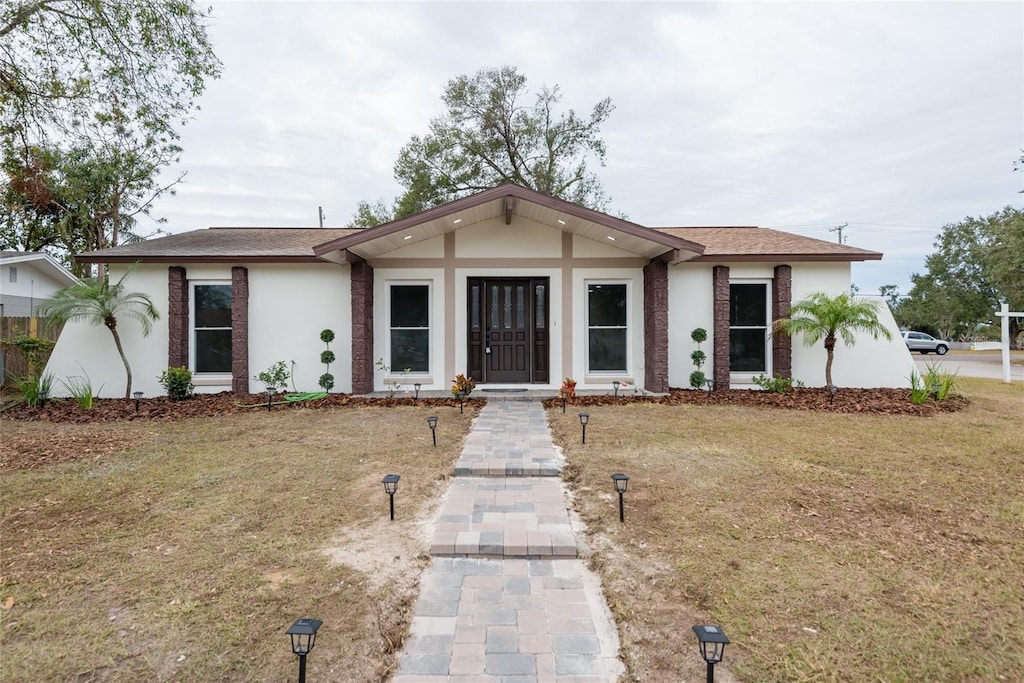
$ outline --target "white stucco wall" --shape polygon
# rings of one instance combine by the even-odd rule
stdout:
[[[455,255],[459,258],[492,258],[499,256],[503,258],[556,257],[561,254],[561,231],[525,218],[517,216],[512,226],[505,225],[504,218],[493,218],[456,231],[455,236]]]
[[[249,356],[250,392],[262,391],[263,385],[250,378],[277,360],[294,361],[294,385],[300,391],[318,391],[317,380],[324,370],[319,354],[326,348],[318,337],[324,328],[334,329],[337,339],[331,346],[338,358],[330,368],[336,382],[334,392],[351,391],[351,305],[348,267],[331,264],[243,264],[249,270]],[[141,391],[147,396],[164,395],[164,390],[157,379],[167,367],[168,343],[168,273],[166,264],[141,264],[129,277],[127,285],[130,290],[148,293],[160,315],[149,337],[142,337],[140,325],[127,317],[119,318],[119,333],[133,372],[133,391]],[[117,397],[124,395],[125,373],[110,333],[105,327],[91,327],[83,323],[70,323],[65,326],[46,369],[58,380],[87,373],[98,396]],[[199,264],[186,267],[189,281],[231,283],[231,264]],[[193,380],[199,393],[213,393],[232,389],[229,375],[213,378],[196,375]],[[119,279],[125,271],[124,266],[112,266],[110,276]],[[57,380],[54,395],[67,395]]]
[[[669,268],[669,384],[673,387],[689,387],[689,375],[694,369],[690,355],[696,346],[689,336],[694,328],[701,327],[708,331],[709,339],[700,346],[709,357],[703,369],[708,378],[713,376],[713,299],[712,264],[684,264]],[[879,318],[894,336],[891,341],[860,335],[854,347],[847,347],[840,342],[834,353],[833,380],[840,386],[873,387],[907,387],[913,362],[901,339],[897,325],[884,301],[879,300]],[[792,301],[796,302],[813,292],[824,291],[832,295],[848,291],[850,286],[850,263],[793,263],[792,268]],[[822,341],[810,348],[803,345],[801,337],[793,339],[793,377],[809,386],[824,386],[825,351]],[[730,281],[771,281],[775,264],[722,263],[730,267]]]

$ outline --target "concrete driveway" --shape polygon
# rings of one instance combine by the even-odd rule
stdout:
[[[936,364],[943,370],[947,372],[955,372],[960,376],[985,378],[1002,379],[1003,375],[1000,351],[951,351],[944,356],[932,354],[925,355],[914,353],[912,355],[919,372],[923,374],[928,364]],[[1011,351],[1011,382],[1024,382],[1024,351]]]

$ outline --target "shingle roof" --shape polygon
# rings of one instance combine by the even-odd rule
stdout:
[[[208,261],[303,261],[320,262],[313,252],[313,246],[358,232],[358,229],[344,228],[207,228],[81,254],[76,257],[77,261],[86,263],[131,262],[141,259],[151,262]]]
[[[771,260],[772,256],[785,257],[795,260],[857,261],[882,259],[881,253],[828,241],[793,234],[773,229],[743,226],[739,227],[690,227],[658,228],[659,231],[699,243],[705,246],[704,253],[695,261],[724,260],[727,256],[733,260]]]

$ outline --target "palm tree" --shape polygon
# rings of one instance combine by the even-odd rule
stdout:
[[[778,320],[774,325],[775,331],[790,335],[802,334],[805,346],[811,347],[823,338],[827,356],[825,371],[826,386],[832,386],[832,370],[834,351],[837,338],[841,338],[846,346],[853,346],[856,340],[853,332],[863,332],[869,334],[876,340],[881,336],[888,340],[892,340],[892,333],[877,319],[877,301],[857,301],[848,292],[831,297],[823,292],[815,292],[792,306],[789,317]]]
[[[110,330],[126,371],[127,380],[125,399],[130,398],[132,385],[132,373],[117,330],[118,316],[124,316],[135,319],[141,324],[143,335],[148,336],[152,330],[152,322],[160,318],[148,294],[125,291],[125,281],[130,271],[112,286],[107,278],[87,278],[81,282],[58,291],[51,299],[41,304],[38,310],[41,317],[48,317],[60,322],[82,320],[93,326],[104,325]]]

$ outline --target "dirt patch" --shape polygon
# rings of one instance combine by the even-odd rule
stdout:
[[[29,431],[2,430],[0,437],[0,469],[27,469],[71,461],[97,459],[132,449],[149,441],[154,436],[151,432],[129,430],[116,426],[87,426],[56,424]]]

